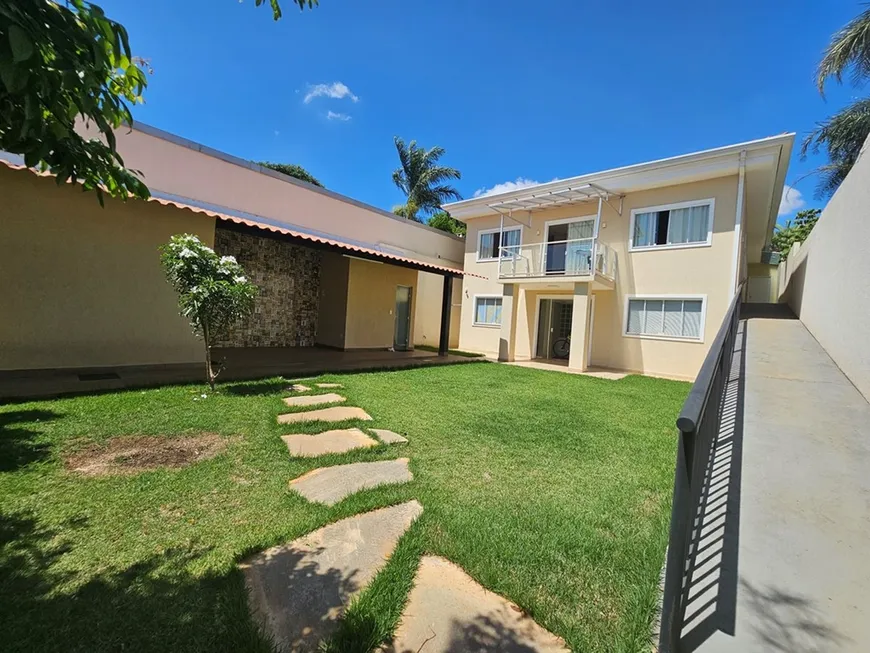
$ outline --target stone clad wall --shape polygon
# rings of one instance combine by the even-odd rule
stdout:
[[[321,265],[321,252],[271,238],[266,238],[219,228],[215,230],[215,251],[220,255],[232,255],[239,261],[249,279],[260,288],[254,314],[246,321],[237,325],[217,345],[227,347],[271,347],[314,346],[319,308]]]

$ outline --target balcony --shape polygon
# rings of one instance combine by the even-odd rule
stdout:
[[[579,239],[500,247],[499,280],[603,280],[611,283],[616,280],[617,260],[615,251],[608,245],[593,238]]]

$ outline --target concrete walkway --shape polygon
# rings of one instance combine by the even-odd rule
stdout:
[[[689,600],[681,649],[708,653],[770,651],[801,653],[870,652],[870,406],[797,319],[752,318],[745,321],[726,398],[726,425],[713,451],[711,473],[703,502],[701,536],[696,554],[690,562]]]

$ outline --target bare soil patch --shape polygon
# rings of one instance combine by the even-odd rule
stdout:
[[[129,475],[161,468],[181,468],[214,457],[225,449],[231,439],[212,433],[205,433],[197,435],[173,438],[150,436],[116,437],[103,444],[92,444],[69,454],[65,457],[65,466],[69,471],[88,476]]]

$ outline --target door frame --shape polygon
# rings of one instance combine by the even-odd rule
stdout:
[[[546,276],[547,254],[547,248],[550,226],[554,225],[569,224],[574,222],[593,221],[593,230],[595,221],[598,216],[593,214],[588,216],[579,216],[545,221],[544,226],[544,235],[542,247],[542,269]],[[553,272],[554,275],[559,274],[558,272]],[[560,273],[565,275],[565,270]]]
[[[399,315],[397,298],[394,295],[394,309],[395,313],[394,322],[394,336],[393,349],[396,351],[410,351],[412,338],[411,328],[413,309],[413,286],[401,284],[396,284],[396,291],[398,292],[399,288],[407,288],[408,292],[408,308],[407,329],[408,341],[404,348],[399,350],[397,340],[399,321]]]
[[[531,349],[533,359],[539,358],[538,345],[538,333],[540,322],[541,300],[559,300],[570,301],[573,307],[574,294],[541,294],[536,297],[536,308],[533,333],[531,334],[533,346]]]

